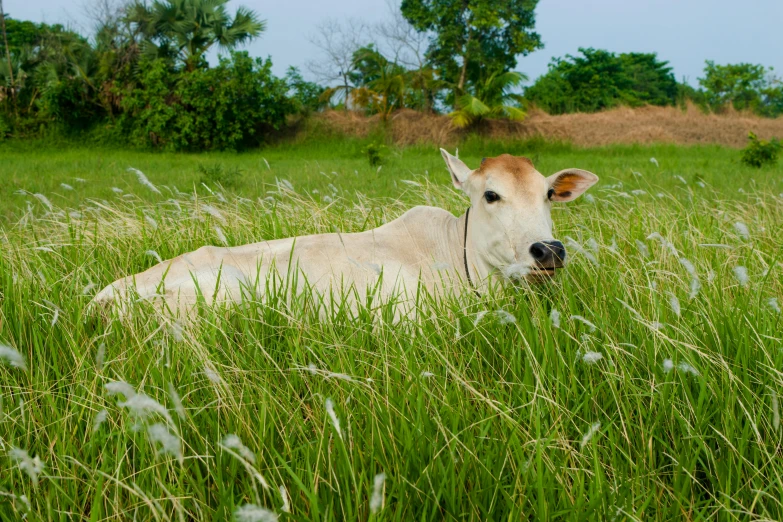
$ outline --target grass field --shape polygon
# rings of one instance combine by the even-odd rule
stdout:
[[[183,325],[153,314],[142,303],[131,316],[106,322],[84,313],[87,302],[104,284],[205,244],[232,244],[333,230],[356,231],[377,226],[416,204],[435,204],[461,215],[466,200],[453,191],[436,147],[391,149],[381,170],[369,167],[357,140],[286,145],[244,155],[183,155],[6,145],[0,149],[0,359],[0,520],[65,520],[291,520],[759,520],[783,519],[783,452],[778,403],[783,390],[783,166],[754,171],[739,165],[737,151],[718,147],[632,146],[583,149],[540,143],[465,143],[459,153],[469,166],[501,152],[529,155],[544,175],[569,166],[591,170],[602,178],[589,197],[553,211],[557,236],[566,243],[571,261],[554,283],[440,302],[423,301],[419,320],[390,324],[363,310],[355,317],[342,310],[326,323],[305,303],[204,309],[195,324]],[[144,172],[160,194],[139,183],[129,166]]]

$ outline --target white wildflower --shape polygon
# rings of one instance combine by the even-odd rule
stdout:
[[[287,491],[284,485],[280,485],[279,488],[280,493],[283,503],[280,509],[285,513],[290,513],[290,503]]]
[[[522,279],[528,275],[530,271],[529,266],[523,263],[514,263],[506,266],[502,268],[502,272],[505,277],[509,279]]]
[[[234,511],[234,518],[235,522],[277,522],[278,516],[273,512],[262,507],[252,504],[246,504],[241,506]]]
[[[216,208],[211,205],[206,204],[202,204],[201,207],[202,210],[218,220],[225,225],[226,220],[222,213]]]
[[[160,190],[153,184],[149,180],[144,173],[137,169],[130,167],[127,170],[134,173],[137,177],[139,183],[150,189],[152,191],[158,194],[161,194]]]
[[[587,364],[595,364],[603,358],[603,355],[599,352],[590,351],[586,351],[581,357],[583,361]]]
[[[154,414],[158,414],[165,419],[171,424],[173,424],[173,420],[167,409],[157,401],[151,397],[143,393],[135,393],[137,394],[127,397],[125,401],[118,402],[118,406],[128,409],[131,414],[140,419],[145,419]]]
[[[690,290],[689,299],[694,299],[698,294],[700,290],[701,286],[700,280],[699,279],[694,277],[695,278],[691,279],[690,286]]]
[[[228,245],[228,240],[225,234],[220,226],[216,225],[213,226],[214,230],[220,242],[225,245]]]
[[[552,326],[556,328],[560,328],[560,315],[559,311],[553,308],[551,311],[549,316]]]
[[[169,382],[168,387],[169,396],[174,406],[174,409],[180,418],[184,420],[186,417],[186,413],[179,394],[173,384]]]
[[[156,251],[152,250],[147,250],[145,253],[146,256],[153,257],[158,263],[162,263],[162,261],[163,261],[161,257]]]
[[[4,344],[0,344],[0,360],[2,360],[9,364],[13,367],[19,368],[26,371],[27,367],[25,360],[21,353],[9,346]]]
[[[740,235],[743,239],[748,240],[750,236],[749,230],[746,224],[738,221],[739,222],[734,223],[734,228],[738,235]]]
[[[664,360],[662,365],[664,373],[668,373],[672,371],[674,368],[674,364],[672,360],[673,359],[668,358]]]
[[[515,316],[504,310],[500,309],[495,311],[495,315],[498,317],[499,324],[509,324],[516,323],[517,320]]]
[[[342,433],[340,427],[340,422],[335,412],[334,408],[334,404],[331,398],[327,398],[325,402],[325,408],[338,435],[342,440]]]
[[[670,293],[669,302],[671,308],[674,313],[679,317],[681,314],[681,308],[680,303],[678,299],[675,295]]]
[[[9,457],[14,461],[19,469],[27,474],[35,485],[38,483],[38,476],[42,473],[45,468],[45,466],[38,456],[31,458],[27,451],[13,446],[9,453]]]
[[[151,216],[147,214],[145,214],[145,220],[150,227],[154,230],[157,230],[158,226],[158,224],[156,220]]]
[[[694,376],[698,376],[700,375],[698,371],[691,365],[686,362],[682,361],[677,365],[677,369],[685,373],[690,373],[694,375]]]
[[[766,302],[767,306],[772,310],[777,313],[781,313],[781,309],[779,305],[776,297],[771,297],[766,300]]]
[[[748,284],[749,280],[747,269],[745,266],[736,266],[733,270],[734,275],[737,280],[741,286],[745,286]]]
[[[168,427],[157,422],[156,424],[150,425],[147,429],[148,438],[153,444],[157,443],[161,446],[157,453],[158,455],[169,454],[175,457],[182,465],[183,457],[180,438],[169,431]]]
[[[204,373],[208,380],[209,380],[213,383],[218,384],[222,383],[222,379],[215,369],[205,364],[204,369]]]
[[[112,381],[105,384],[104,387],[108,396],[114,395],[121,394],[128,398],[132,397],[136,395],[136,391],[131,385],[126,382],[122,381]],[[99,355],[102,356],[103,355],[103,351],[99,347]]]
[[[73,186],[70,185],[65,183],[61,183],[60,186],[65,190],[71,191],[74,190]]]
[[[584,448],[599,430],[601,426],[601,422],[594,422],[583,436],[580,444],[580,448]]]
[[[695,267],[692,262],[687,259],[683,257],[679,258],[680,263],[693,278],[697,277],[697,273]]]
[[[597,329],[596,325],[595,325],[591,322],[582,316],[580,315],[572,315],[568,318],[571,320],[576,320],[581,322],[586,325],[589,329],[590,332],[595,332]]]
[[[183,332],[183,328],[180,323],[175,321],[169,325],[169,332],[176,342],[182,342],[184,339]]]
[[[655,157],[651,157],[650,160],[651,163],[655,164],[656,167],[659,167],[659,164],[656,158]]]
[[[105,343],[101,343],[98,348],[95,359],[97,371],[101,371],[103,369],[105,357],[105,353],[106,347]],[[131,387],[132,393],[136,392]]]
[[[102,424],[106,421],[108,414],[107,410],[104,409],[97,413],[93,422],[93,433],[99,430]]]
[[[370,502],[370,511],[374,514],[378,512],[383,506],[383,488],[386,476],[383,472],[379,474],[375,475],[373,483],[373,490]]]

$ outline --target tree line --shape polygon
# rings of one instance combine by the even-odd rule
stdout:
[[[721,112],[732,107],[772,118],[783,114],[783,82],[771,70],[756,64],[720,65],[707,61],[698,89],[677,81],[671,67],[652,53],[618,53],[588,48],[552,61],[547,72],[525,88],[526,76],[517,70],[518,59],[543,47],[540,35],[535,32],[535,0],[472,0],[402,0],[401,4],[389,3],[389,15],[384,22],[370,26],[359,20],[324,21],[310,38],[322,55],[307,66],[315,81],[306,81],[301,71],[291,67],[283,78],[273,75],[271,59],[254,58],[236,49],[260,36],[267,26],[257,13],[242,7],[231,15],[226,8],[227,0],[93,0],[89,10],[95,26],[90,38],[62,25],[29,22],[1,13],[4,55],[0,63],[0,138],[85,134],[98,141],[129,143],[141,147],[171,150],[237,150],[257,145],[285,126],[288,119],[329,108],[360,111],[386,119],[396,110],[404,108],[449,115],[458,127],[476,126],[485,118],[523,119],[532,106],[554,114],[598,111],[618,106],[675,105],[691,101],[706,110]],[[214,47],[222,52],[218,64],[210,65],[205,56]]]

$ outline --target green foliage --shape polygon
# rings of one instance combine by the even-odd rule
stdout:
[[[707,105],[713,110],[721,111],[730,106],[737,110],[749,110],[763,116],[776,117],[783,114],[783,82],[772,75],[772,70],[760,65],[746,63],[723,65],[717,65],[712,61],[707,61],[705,66],[704,77],[699,79],[699,84],[704,88]]]
[[[183,65],[189,72],[206,65],[204,55],[212,46],[217,45],[224,50],[230,50],[259,36],[265,28],[265,22],[259,20],[254,12],[240,6],[232,20],[226,9],[227,0],[154,0],[150,6],[145,2],[137,2],[129,9],[127,20],[134,24],[145,38],[143,50],[150,57],[168,59]]]
[[[236,166],[226,166],[221,163],[215,163],[210,165],[198,164],[198,171],[200,174],[200,183],[227,188],[234,188],[240,183],[242,176],[242,170]]]
[[[322,98],[325,88],[315,83],[304,80],[298,68],[291,66],[288,70],[285,78],[289,89],[288,94],[295,108],[295,112],[303,114],[308,114],[319,110],[326,105]]]
[[[167,150],[238,150],[257,145],[263,141],[265,133],[282,128],[287,114],[294,110],[294,104],[287,96],[288,87],[283,80],[275,78],[271,72],[271,60],[251,59],[245,52],[232,52],[230,58],[221,58],[219,65],[211,69],[201,69],[174,75],[165,61],[159,59],[146,64],[138,85],[123,96],[122,105],[124,112],[119,122],[136,145]]]
[[[443,81],[453,86],[453,97],[464,94],[470,86],[483,82],[493,75],[509,71],[516,67],[518,55],[526,55],[542,46],[540,36],[534,32],[536,0],[510,0],[499,2],[492,0],[403,0],[401,6],[403,16],[419,31],[431,31],[435,33],[427,52],[427,57]]]
[[[760,168],[766,165],[775,165],[777,161],[782,146],[780,141],[775,139],[769,140],[761,140],[751,131],[748,137],[749,141],[748,145],[741,151],[741,162],[751,167]]]
[[[549,71],[525,90],[525,98],[550,114],[559,114],[575,112],[593,112],[623,105],[634,107],[644,105],[672,105],[677,102],[678,86],[668,62],[658,60],[654,53],[631,53],[617,54],[602,50],[580,48],[581,57],[568,55],[564,58],[555,58],[549,66]]]
[[[375,167],[381,165],[383,161],[383,153],[386,149],[385,145],[373,142],[365,146],[362,151],[362,154],[366,156],[371,167]]]
[[[522,121],[527,113],[518,105],[521,101],[521,96],[512,91],[527,78],[520,72],[508,72],[492,75],[484,81],[475,85],[474,90],[475,94],[467,93],[457,98],[457,109],[449,114],[456,127],[466,127],[488,117],[505,118],[515,121]]]

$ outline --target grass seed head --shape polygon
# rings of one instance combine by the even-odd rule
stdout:
[[[588,429],[583,436],[580,444],[580,448],[584,448],[586,446],[599,430],[601,426],[601,422],[594,422]]]
[[[749,278],[746,266],[734,266],[733,271],[735,277],[741,286],[748,286]]]
[[[31,458],[27,451],[13,446],[9,453],[11,460],[15,462],[18,468],[29,476],[33,483],[37,485],[38,481],[38,476],[45,470],[45,465],[38,456]]]
[[[239,436],[232,434],[227,434],[220,443],[225,448],[233,450],[239,454],[244,459],[253,464],[256,462],[256,456],[248,447],[243,444]]]
[[[12,366],[27,371],[27,366],[25,360],[21,353],[9,346],[4,344],[0,344],[0,360],[4,361]]]
[[[330,418],[335,430],[340,438],[342,439],[342,434],[340,426],[340,422],[335,412],[334,404],[331,398],[327,398],[325,402],[325,406],[327,413]]]
[[[273,512],[262,507],[252,504],[246,504],[241,506],[234,511],[234,518],[235,522],[277,522],[278,516]]]
[[[386,476],[383,472],[379,474],[375,475],[373,483],[373,490],[370,502],[370,511],[374,514],[381,510],[383,503],[383,488]]]
[[[162,455],[169,454],[176,458],[182,465],[183,461],[183,455],[181,446],[181,442],[178,436],[170,432],[167,426],[157,423],[147,427],[147,432],[149,440],[154,444],[160,444],[160,449],[158,449],[157,454]]]

